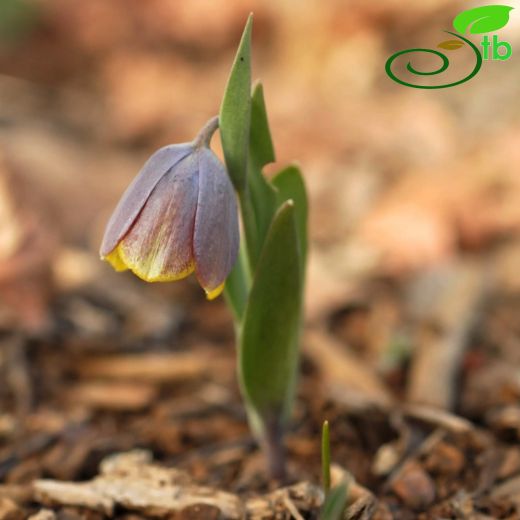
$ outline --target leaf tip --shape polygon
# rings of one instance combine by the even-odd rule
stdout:
[[[251,33],[253,21],[254,19],[254,13],[252,12],[250,12],[247,19],[244,30],[244,34],[248,34]]]
[[[249,63],[250,59],[250,51],[252,30],[253,20],[253,13],[251,12],[248,17],[242,33],[241,39],[239,44],[238,51],[237,55],[235,59],[244,62],[246,57]],[[246,54],[244,59],[244,49]]]
[[[263,93],[263,85],[261,80],[259,79],[255,79],[252,86],[253,97],[257,92],[259,93]]]

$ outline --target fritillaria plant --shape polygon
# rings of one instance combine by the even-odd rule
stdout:
[[[238,344],[238,377],[251,427],[265,452],[271,477],[283,478],[285,471],[283,437],[293,404],[298,364],[298,350],[307,244],[307,199],[303,180],[298,166],[288,166],[268,180],[262,172],[265,165],[275,160],[261,83],[251,88],[251,38],[252,20],[249,16],[232,68],[218,116],[209,120],[193,142],[166,146],[153,154],[124,194],[108,223],[100,253],[116,270],[130,270],[145,281],[176,281],[194,273],[209,299],[215,298],[223,291],[234,318]],[[225,167],[210,149],[211,137],[218,127],[220,132],[225,161]],[[241,216],[242,241],[239,237],[238,212]]]

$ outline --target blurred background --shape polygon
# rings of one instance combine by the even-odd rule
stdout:
[[[91,444],[67,466],[56,462],[71,458],[41,449],[30,465],[21,455],[16,463],[0,466],[0,479],[20,483],[45,474],[65,479],[89,476],[102,454],[141,443],[161,454],[179,454],[188,446],[206,443],[199,431],[179,436],[184,426],[164,426],[172,408],[203,402],[231,409],[229,393],[234,392],[232,323],[222,301],[208,304],[195,280],[165,285],[144,284],[127,273],[118,274],[98,259],[98,249],[106,221],[122,193],[147,158],[159,146],[191,140],[206,120],[217,113],[242,28],[249,12],[254,11],[253,76],[263,81],[277,159],[268,174],[295,160],[302,166],[310,196],[311,255],[307,291],[307,329],[304,387],[321,384],[317,374],[332,372],[323,394],[348,405],[421,403],[469,418],[507,440],[520,438],[520,330],[516,316],[520,306],[520,61],[520,16],[512,10],[510,23],[498,33],[513,46],[513,57],[506,62],[486,61],[477,77],[455,88],[428,91],[404,87],[389,80],[383,67],[390,54],[412,47],[436,48],[460,11],[490,2],[421,1],[247,1],[91,0],[81,3],[64,0],[1,0],[0,7],[0,436],[5,456],[13,454],[17,432],[25,439],[43,431],[52,436],[74,422],[72,437]],[[348,466],[363,483],[374,479],[373,457],[381,438],[367,447],[367,457],[350,453]],[[123,428],[112,413],[131,414],[135,433],[116,437]],[[462,69],[473,64],[470,52],[456,50]],[[244,436],[243,417],[238,413],[234,428]],[[217,428],[216,439],[228,436]],[[209,369],[206,356],[217,361]]]

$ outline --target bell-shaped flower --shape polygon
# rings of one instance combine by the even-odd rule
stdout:
[[[129,269],[140,278],[148,282],[181,280],[194,272],[210,300],[222,293],[225,281],[237,258],[239,243],[239,233],[236,196],[224,166],[208,146],[211,136],[218,126],[218,118],[211,119],[193,142],[166,146],[154,153],[125,192],[108,223],[100,250],[101,258],[108,261],[118,271]]]

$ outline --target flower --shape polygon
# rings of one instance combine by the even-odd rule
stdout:
[[[217,297],[223,290],[225,281],[237,258],[239,242],[239,234],[236,196],[224,166],[209,148],[209,142],[219,123],[216,117],[207,123],[193,142],[166,146],[155,152],[148,160],[122,197],[108,223],[100,250],[101,259],[108,261],[118,272],[128,269],[147,282],[180,280],[194,272],[209,300]]]

